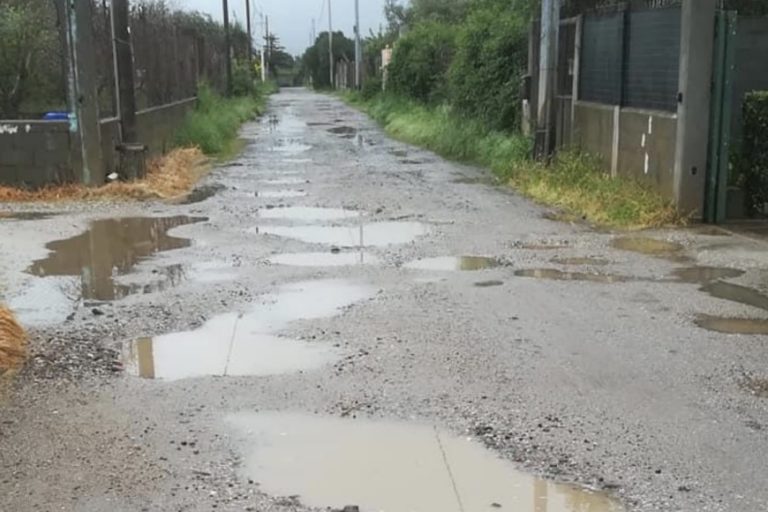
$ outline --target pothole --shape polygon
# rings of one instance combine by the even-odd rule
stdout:
[[[486,281],[482,281],[473,283],[475,287],[483,288],[496,287],[503,286],[504,282],[499,280],[490,280]]]
[[[768,297],[754,289],[731,283],[720,281],[716,281],[707,284],[700,289],[713,297],[755,307],[761,309],[768,311]]]
[[[444,257],[426,258],[413,261],[404,265],[404,268],[421,270],[444,271],[476,271],[495,268],[506,264],[502,261],[495,258],[479,256],[460,256],[458,257],[446,256]]]
[[[362,224],[357,226],[264,226],[257,228],[257,233],[295,239],[306,243],[331,245],[339,247],[378,247],[410,243],[429,232],[428,227],[423,224],[415,222],[383,222],[379,223]]]
[[[261,490],[275,496],[297,496],[301,504],[320,509],[356,506],[362,511],[476,512],[495,510],[540,512],[620,512],[623,507],[603,493],[547,481],[519,471],[510,463],[499,458],[473,439],[454,436],[428,425],[358,419],[354,420],[294,413],[261,412],[235,414],[226,420],[238,434],[236,439],[244,454],[243,477],[257,481]]]
[[[744,318],[735,318],[705,315],[699,315],[695,321],[696,325],[707,330],[720,333],[727,334],[758,335],[768,335],[768,319]]]
[[[676,269],[672,273],[679,281],[687,283],[705,283],[721,279],[734,278],[738,277],[746,273],[740,269],[699,266]]]
[[[348,126],[339,126],[337,127],[329,128],[328,132],[339,136],[345,138],[351,139],[355,137],[358,132],[358,130],[352,127]]]
[[[114,276],[128,274],[139,261],[156,253],[190,246],[191,240],[170,236],[167,232],[176,227],[208,220],[201,217],[176,216],[159,218],[144,217],[100,220],[92,222],[87,231],[72,238],[51,242],[45,246],[52,252],[45,258],[34,262],[26,272],[39,277],[54,276],[80,276],[80,289],[82,298],[93,300],[114,300],[132,292],[115,282]]]
[[[264,219],[279,219],[312,222],[338,220],[354,218],[361,216],[360,212],[348,209],[334,208],[325,208],[305,207],[297,206],[299,207],[271,208],[259,209],[259,216]]]
[[[126,347],[124,357],[126,372],[135,376],[173,381],[181,379],[208,376],[274,375],[314,369],[334,361],[340,356],[340,352],[330,344],[291,339],[278,336],[278,332],[294,321],[327,318],[339,314],[343,308],[371,297],[374,293],[371,288],[337,280],[296,283],[281,288],[279,293],[265,297],[265,301],[244,314],[234,312],[215,316],[198,329],[137,340]]]
[[[616,283],[627,282],[635,279],[626,276],[605,274],[578,272],[566,272],[555,269],[527,269],[516,271],[515,275],[519,277],[564,281],[581,281],[599,283]]]
[[[281,254],[270,257],[268,261],[273,264],[289,266],[308,267],[333,267],[363,265],[374,265],[379,263],[378,258],[371,254],[364,252],[341,252],[327,252],[295,253]]]

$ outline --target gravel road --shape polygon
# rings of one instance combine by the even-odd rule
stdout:
[[[301,511],[358,504],[362,510],[378,507],[376,491],[356,492],[366,485],[382,487],[399,472],[409,470],[418,448],[436,440],[445,458],[461,510],[570,511],[629,511],[754,512],[768,509],[768,336],[727,332],[768,332],[768,259],[764,242],[701,227],[626,235],[553,220],[558,214],[495,184],[486,173],[390,139],[367,118],[334,98],[289,88],[271,98],[268,115],[241,130],[247,144],[241,157],[213,169],[190,204],[140,203],[7,206],[20,216],[0,218],[0,294],[18,313],[31,333],[33,354],[27,367],[4,387],[0,407],[0,511]],[[489,497],[477,508],[460,485],[469,466],[488,476],[502,463],[534,498],[516,509]],[[369,431],[370,451],[358,456],[382,469],[375,483],[328,475],[355,449],[348,423]],[[476,441],[466,459],[450,447],[469,436]],[[272,475],[295,474],[292,460],[312,474],[280,479]],[[419,481],[411,497],[416,505],[430,483]],[[313,475],[329,479],[312,490]],[[532,476],[575,486],[553,486]],[[290,433],[291,444],[274,440]]]

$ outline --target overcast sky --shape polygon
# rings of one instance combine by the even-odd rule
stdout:
[[[270,31],[276,34],[289,52],[295,55],[302,54],[308,45],[312,20],[320,15],[322,6],[325,0],[251,0],[255,11],[263,10],[270,20]],[[354,21],[354,0],[331,0],[334,31],[341,30],[349,37],[353,33]],[[383,8],[384,0],[359,0],[362,34],[367,36],[369,28],[377,31],[379,26],[384,23]],[[175,5],[186,10],[196,10],[211,14],[217,19],[222,18],[222,0],[172,0]],[[233,16],[244,23],[245,17],[245,0],[229,0],[229,6]],[[322,21],[318,21],[317,33],[328,29],[327,5],[322,9],[323,15]],[[258,16],[254,13],[254,19],[258,21]]]

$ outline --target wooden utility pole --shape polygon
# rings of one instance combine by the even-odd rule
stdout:
[[[136,105],[132,46],[129,25],[129,0],[112,0],[112,16],[114,47],[114,56],[117,69],[118,91],[118,110],[117,114],[120,118],[122,139],[122,143],[134,143],[138,141],[136,114]]]
[[[222,0],[223,6],[223,18],[225,34],[225,52],[226,74],[226,95],[231,97],[233,90],[233,78],[232,73],[231,50],[231,41],[230,34],[229,15],[228,0]]]
[[[330,87],[334,89],[335,83],[334,63],[333,46],[333,40],[332,17],[332,1],[328,0],[328,11],[329,33],[329,63],[330,83]]]
[[[251,0],[245,0],[246,14],[247,23],[248,49],[248,53],[247,53],[249,65],[249,73],[252,69],[253,51],[252,25],[251,14],[251,6],[250,4]]]
[[[104,180],[104,170],[101,143],[100,122],[95,65],[95,47],[92,26],[92,7],[89,1],[79,1],[59,0],[62,4],[58,10],[62,15],[62,27],[65,33],[66,47],[68,104],[70,128],[74,149],[73,153],[75,158],[73,165],[79,168],[78,178],[84,185],[93,186],[102,184]]]

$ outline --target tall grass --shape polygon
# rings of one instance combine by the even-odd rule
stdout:
[[[183,125],[176,134],[176,144],[183,147],[199,147],[206,155],[217,156],[228,154],[236,140],[239,128],[243,123],[252,119],[263,112],[266,95],[270,92],[269,85],[260,85],[252,95],[229,98],[223,98],[206,85],[201,85],[199,89],[197,108],[189,114]]]
[[[380,95],[367,100],[356,94],[344,96],[348,102],[363,109],[397,139],[427,148],[447,158],[487,167],[500,179],[536,201],[561,208],[569,215],[607,226],[634,229],[676,224],[681,220],[674,206],[654,191],[632,180],[612,177],[601,171],[596,161],[590,156],[573,152],[561,153],[551,165],[545,166],[531,159],[531,141],[523,135],[490,130],[479,120],[458,116],[447,106],[430,107],[416,102],[391,95]]]

